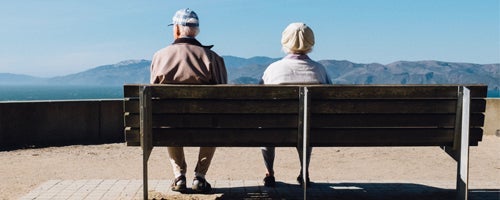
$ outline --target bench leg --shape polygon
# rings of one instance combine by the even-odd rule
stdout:
[[[470,91],[468,88],[461,86],[458,91],[459,97],[457,102],[456,119],[455,126],[454,143],[452,147],[450,146],[442,147],[457,163],[457,171],[456,194],[456,200],[467,200],[468,198],[469,155],[469,127],[470,105]]]
[[[148,199],[148,161],[150,153],[151,155],[151,150],[152,149],[148,150],[143,149],[143,197],[145,200]]]
[[[468,188],[469,166],[469,132],[470,100],[470,90],[465,87],[461,87],[461,92],[460,94],[462,107],[460,113],[457,112],[457,115],[461,115],[460,120],[456,122],[460,124],[460,130],[459,140],[456,144],[459,146],[454,150],[458,152],[457,163],[457,199],[462,200],[468,199]]]
[[[148,199],[148,160],[150,156],[151,152],[153,148],[152,143],[152,122],[151,93],[150,88],[143,86],[140,90],[140,127],[141,141],[141,145],[143,152],[143,197],[145,200]]]
[[[309,106],[310,98],[308,94],[308,87],[301,87],[300,90],[299,116],[298,139],[298,148],[302,150],[302,169],[303,195],[303,199],[306,199],[307,195],[307,181],[306,183],[307,175],[307,168],[306,166],[308,162],[306,161],[310,159],[308,156],[307,151],[310,145],[309,142],[309,131],[310,133],[309,121],[310,117]]]
[[[466,155],[462,155],[458,164],[458,168],[457,170],[459,171],[457,175],[457,199],[460,200],[467,200],[468,198],[468,177],[469,173],[468,168],[468,151],[469,147],[467,146],[468,147],[463,147],[462,152],[463,153],[467,152]]]

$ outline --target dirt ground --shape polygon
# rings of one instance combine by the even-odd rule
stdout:
[[[15,199],[24,195],[46,181],[56,179],[76,180],[81,179],[142,179],[142,156],[140,147],[127,147],[122,143],[116,144],[90,145],[82,145],[33,149],[25,149],[0,152],[0,199]],[[375,180],[414,181],[423,180],[456,181],[456,162],[439,148],[435,147],[379,147],[375,148],[355,147],[345,147],[343,148],[314,148],[310,166],[310,176],[312,181],[319,180],[364,180],[371,181]],[[259,148],[218,148],[207,176],[207,180],[260,180],[264,177],[265,169]],[[492,182],[500,188],[500,137],[490,135],[486,135],[477,147],[471,147],[470,156],[470,183],[473,188],[475,184],[483,182]],[[299,172],[299,166],[298,155],[294,148],[277,148],[275,164],[275,173],[277,180],[294,180]],[[172,179],[173,175],[165,147],[155,147],[149,161],[149,176],[150,180]],[[188,165],[188,171],[193,171],[198,148],[190,147],[185,149]],[[193,173],[188,173],[188,180],[193,179]]]

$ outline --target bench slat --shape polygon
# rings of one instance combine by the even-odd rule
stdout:
[[[185,100],[181,101],[173,100],[177,102],[172,104],[161,102],[162,104],[158,105],[160,102],[153,102],[154,113],[177,113],[181,112],[190,113],[260,113],[264,114],[269,113],[298,113],[299,104],[299,100],[280,100],[282,101],[271,100],[267,101],[263,100],[211,100],[202,101],[196,100]]]
[[[454,129],[439,128],[441,129],[433,128],[424,129],[422,128],[342,128],[335,128],[333,129],[311,129],[310,136],[310,142],[312,146],[451,146],[453,145]],[[478,128],[474,128],[470,130],[470,145],[477,146],[482,137],[482,129]]]
[[[153,127],[174,127],[197,128],[256,128],[260,127],[265,128],[297,128],[298,116],[291,114],[283,114],[285,115],[273,114],[260,115],[252,114],[240,114],[242,115],[234,114],[172,114],[168,115],[155,115],[152,123]],[[139,127],[139,115],[133,114],[125,117],[125,123],[131,127]]]
[[[454,130],[450,128],[386,128],[313,128],[310,134],[310,145],[319,147],[326,146],[452,146],[453,140]],[[254,147],[270,145],[269,141],[281,141],[279,146],[288,147],[294,147],[297,143],[297,129],[153,129],[153,140],[155,146],[256,146]],[[126,129],[127,145],[132,146],[140,145],[139,129]],[[470,146],[477,146],[482,137],[482,128],[474,128],[470,130]],[[205,135],[210,135],[210,137],[205,137]],[[171,142],[176,140],[176,144]]]
[[[264,114],[277,113],[298,113],[299,104],[298,100],[284,100],[280,101],[272,100],[219,100],[204,100],[187,99],[183,100],[156,100],[152,101],[153,110],[153,114],[164,113],[241,113],[260,113]],[[125,108],[128,112],[137,113],[139,112],[139,102],[135,100],[125,101]]]
[[[281,85],[262,87],[258,85],[156,85],[152,89],[152,97],[166,99],[172,98],[179,99],[197,99],[201,98],[210,99],[298,99],[298,87]],[[128,98],[129,97],[134,98],[138,96],[139,92],[139,85],[126,85],[124,88],[124,97]]]
[[[458,99],[458,85],[334,85],[322,86],[317,86],[307,86],[312,97],[312,100],[317,99],[363,99],[367,98],[374,99],[399,99],[403,98],[412,99]],[[471,98],[479,97],[482,98],[486,96],[487,92],[487,88],[480,85],[471,85],[467,86],[471,89]]]
[[[421,98],[457,98],[458,85],[307,85],[310,91],[313,95],[312,99],[319,98],[335,98],[339,99],[346,98],[350,99],[361,98],[398,98],[405,97],[410,99]],[[164,98],[172,97],[177,98],[203,98],[207,95],[214,96],[213,90],[224,91],[216,94],[217,98],[227,96],[238,98],[264,98],[279,94],[284,98],[296,98],[295,94],[298,94],[298,86],[290,85],[266,85],[265,89],[259,88],[262,86],[250,85],[167,85],[156,85],[153,94],[169,91]],[[471,91],[471,98],[484,98],[487,93],[487,88],[483,85],[466,85]],[[138,97],[139,91],[139,87],[144,85],[124,85],[124,98],[134,98]],[[241,95],[230,95],[235,92]],[[191,92],[195,90],[201,90],[201,92]]]
[[[298,120],[298,116],[294,115],[280,115],[276,114],[260,115],[250,114],[246,115],[228,114],[173,114],[171,115],[155,115],[153,122],[153,127],[169,126],[174,127],[199,128],[211,128],[215,127],[222,128],[233,128],[237,127],[246,128],[254,128],[258,127],[269,128],[284,128],[297,127]],[[430,114],[315,114],[311,116],[311,127],[315,128],[328,127],[417,127],[454,127],[455,118],[455,114],[440,114],[436,115]],[[129,127],[139,128],[139,115],[135,114],[130,114],[125,116],[125,123]],[[472,114],[470,122],[470,127],[482,127],[484,124],[484,114]]]
[[[156,100],[152,102],[154,108],[153,113],[297,113],[299,101],[291,100],[283,100],[278,102],[274,100],[249,100],[245,101],[239,100],[202,100],[186,99],[184,100]],[[456,112],[456,100],[361,100],[333,100],[329,101],[319,100],[315,100],[311,106],[311,112],[316,113],[416,113],[441,113],[443,114]],[[134,113],[139,113],[139,100],[126,100],[124,105],[126,111]],[[472,100],[471,108],[471,112],[484,112],[486,106],[485,100]]]
[[[453,128],[455,124],[455,114],[430,114],[424,113],[426,114],[311,114],[311,128],[332,127],[435,127],[437,128],[442,127]],[[482,127],[484,124],[484,114],[480,113],[476,113],[471,116],[470,125],[472,127]]]
[[[153,129],[153,145],[156,146],[237,146],[246,147],[251,146],[256,147],[265,146],[296,147],[298,139],[297,129],[243,129],[238,129]],[[140,145],[139,129],[129,129],[125,131],[127,138],[127,145],[134,146]],[[277,141],[279,141],[279,145],[275,145]]]
[[[401,113],[411,113],[415,114],[430,113],[440,113],[444,114],[456,112],[456,100],[446,99],[439,100],[415,99],[409,99],[405,100],[399,99],[352,99],[350,100],[316,100],[311,106],[311,112],[314,113],[392,113],[396,114]],[[483,100],[474,100],[472,103],[471,112],[484,112],[485,106],[486,105],[482,104]]]

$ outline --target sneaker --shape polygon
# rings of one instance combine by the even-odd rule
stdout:
[[[204,178],[197,176],[196,176],[193,181],[192,189],[196,192],[205,193],[211,192],[212,190],[211,186]]]
[[[183,175],[182,175],[178,177],[172,182],[171,189],[173,191],[181,192],[185,192],[187,190],[186,183],[186,177]]]
[[[264,183],[264,186],[267,187],[275,187],[275,178],[274,176],[270,176],[266,175],[267,176],[263,179]]]
[[[301,187],[303,184],[303,179],[302,175],[300,175],[297,177],[297,181]],[[306,187],[310,187],[311,185],[311,183],[309,177],[306,177]]]

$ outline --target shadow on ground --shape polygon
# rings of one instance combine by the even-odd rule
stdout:
[[[419,200],[423,199],[428,200],[455,200],[456,190],[439,188],[419,184],[403,183],[358,183],[344,182],[342,183],[312,183],[310,188],[307,191],[307,199],[325,199],[348,200],[357,200],[361,199],[368,200],[385,200],[390,199]],[[150,192],[148,196],[152,199],[221,199],[219,200],[232,199],[303,199],[303,191],[301,187],[295,184],[277,182],[275,189],[261,186],[231,187],[220,187],[214,188],[213,192],[209,194],[195,194],[189,191],[185,194],[168,195],[155,192]],[[500,200],[500,188],[498,189],[469,189],[469,200]]]

